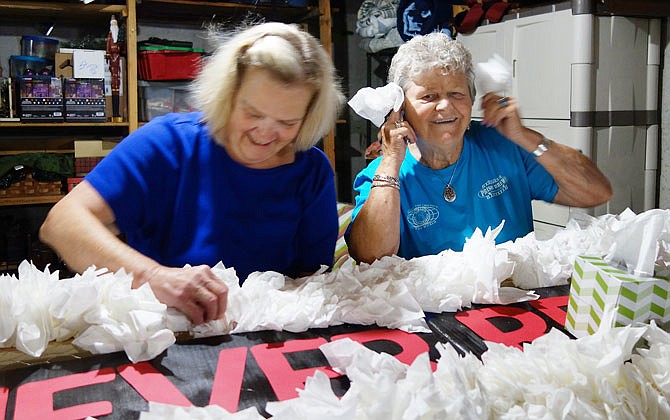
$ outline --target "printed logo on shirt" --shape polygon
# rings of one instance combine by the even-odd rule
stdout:
[[[491,199],[496,197],[502,194],[509,189],[508,180],[506,176],[500,175],[495,178],[489,180],[482,184],[482,189],[479,191],[478,196],[480,198],[487,199]]]
[[[439,216],[439,211],[436,205],[417,205],[408,212],[407,219],[408,222],[414,230],[422,229],[435,224]]]

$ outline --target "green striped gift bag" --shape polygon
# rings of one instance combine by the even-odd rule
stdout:
[[[639,277],[610,265],[602,257],[580,256],[575,258],[565,328],[576,337],[592,334],[599,328],[606,308],[614,307],[616,312],[613,320],[614,326],[621,326],[639,322],[648,322],[655,319],[659,323],[666,323],[670,321],[670,279],[659,277]]]

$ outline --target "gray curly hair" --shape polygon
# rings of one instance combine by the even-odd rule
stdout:
[[[405,89],[408,83],[418,77],[424,72],[438,68],[442,69],[443,74],[452,74],[460,72],[464,73],[468,82],[471,97],[473,101],[476,95],[475,82],[475,75],[469,50],[459,41],[451,39],[446,33],[433,33],[414,37],[400,47],[392,59],[388,75],[388,82],[393,82]]]

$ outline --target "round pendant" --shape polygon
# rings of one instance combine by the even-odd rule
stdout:
[[[451,185],[447,185],[444,190],[443,192],[443,196],[444,200],[450,203],[455,201],[456,197],[456,192],[452,186]]]

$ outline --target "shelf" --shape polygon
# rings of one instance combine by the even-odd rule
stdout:
[[[193,22],[205,21],[209,22],[215,17],[238,17],[244,19],[250,13],[260,14],[272,20],[287,22],[298,22],[319,16],[319,8],[310,6],[298,7],[293,6],[264,4],[248,4],[228,2],[200,1],[174,0],[145,0],[137,5],[137,17],[143,21],[173,19],[175,15],[179,16],[180,22],[188,21]]]
[[[102,19],[108,20],[110,14],[116,14],[120,16],[127,16],[128,12],[126,5],[116,5],[92,3],[86,5],[82,3],[70,3],[25,1],[8,1],[0,0],[0,15],[4,18],[11,17],[21,21],[34,21],[35,18],[47,18],[51,20],[64,21],[81,21],[81,17],[93,17],[98,16]]]
[[[71,122],[46,122],[42,123],[10,122],[0,122],[0,128],[5,127],[128,127],[130,123],[126,122],[117,123],[115,122],[79,122],[75,123]]]
[[[25,205],[44,204],[53,204],[57,202],[65,196],[61,194],[62,195],[43,195],[15,197],[4,197],[0,196],[0,207],[7,206]]]

